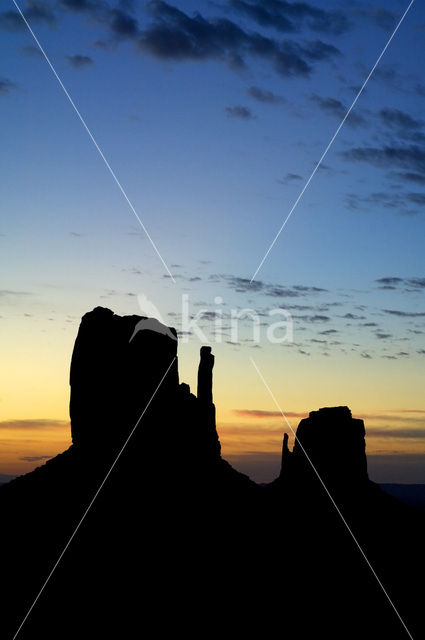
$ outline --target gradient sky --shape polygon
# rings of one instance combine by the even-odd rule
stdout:
[[[425,77],[424,70],[425,6],[415,1],[252,285],[249,281],[406,8],[409,2],[292,3],[275,0],[235,0],[228,2],[106,2],[94,0],[28,1],[19,5],[175,279],[174,285],[11,1],[1,4],[0,102],[2,130],[1,285],[0,474],[24,473],[69,445],[68,378],[70,358],[81,315],[98,305],[107,306],[119,314],[142,313],[137,298],[143,293],[157,306],[166,322],[181,331],[181,295],[188,294],[191,314],[206,309],[201,324],[216,355],[214,394],[223,453],[235,466],[264,481],[277,474],[282,433],[287,428],[248,358],[253,356],[294,429],[303,415],[322,406],[346,405],[366,423],[370,476],[376,481],[425,482],[425,405],[423,397],[425,352],[424,206],[425,202]],[[288,309],[294,320],[294,342],[272,345],[265,340],[269,309]],[[262,320],[260,344],[253,344],[249,319],[242,323],[238,343],[231,343],[229,328],[230,309],[254,308]],[[179,344],[180,375],[194,391],[200,341],[192,334]],[[214,329],[218,311],[223,315],[223,342],[215,344]]]

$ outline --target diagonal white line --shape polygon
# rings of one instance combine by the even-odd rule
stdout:
[[[372,573],[393,609],[409,637],[412,640],[413,638],[402,618],[390,597],[381,581],[376,573],[362,548],[340,510],[317,470],[299,439],[298,443],[305,456],[337,512],[357,547]],[[250,357],[251,362],[271,397],[277,408],[281,414],[295,438],[296,435],[292,427],[260,370],[252,357]]]
[[[395,28],[386,44],[365,80],[348,110],[335,132],[330,141],[300,193],[270,245],[252,277],[250,283],[254,280],[291,216],[320,166],[344,124],[378,65],[399,28],[404,20],[414,1],[415,0],[411,0],[407,8]]]
[[[115,466],[135,431],[150,405],[155,396],[176,359],[175,355],[171,362],[149,400],[147,404],[123,445],[102,482],[101,483],[80,520],[59,556],[53,567],[42,586],[16,632],[12,640],[16,639],[26,621],[58,566],[76,534],[86,517],[99,494]]]
[[[12,1],[29,31],[45,59],[70,103],[106,166],[137,220],[171,279],[175,284],[175,280],[152,238],[146,228],[121,184],[106,158],[77,107],[71,97],[42,46],[36,36],[16,1]]]

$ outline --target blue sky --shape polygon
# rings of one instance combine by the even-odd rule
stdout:
[[[7,355],[13,361],[25,335],[30,350],[43,352],[44,334],[49,334],[55,353],[46,352],[47,382],[57,378],[49,393],[59,399],[51,410],[46,392],[46,411],[27,397],[27,417],[63,419],[66,414],[66,371],[80,316],[100,303],[120,313],[138,313],[137,293],[146,292],[172,324],[179,321],[180,293],[189,292],[194,311],[201,302],[213,311],[215,295],[223,296],[225,307],[287,308],[295,319],[295,344],[275,350],[263,343],[258,351],[278,390],[288,383],[281,366],[293,371],[287,409],[310,410],[319,402],[343,402],[363,410],[422,408],[425,321],[423,248],[425,191],[425,79],[423,71],[425,8],[415,1],[383,58],[256,278],[254,287],[239,279],[249,280],[409,3],[323,2],[319,4],[265,1],[143,3],[64,0],[22,3],[22,10],[177,281],[173,285],[164,269],[15,8],[4,3],[1,15],[0,107],[2,116],[2,205],[1,209],[2,317]],[[248,346],[224,344],[215,347],[225,367],[217,381],[216,401],[231,410],[227,376],[245,369]],[[21,384],[18,373],[10,383],[8,371],[4,375],[3,419],[18,419],[19,405],[13,390]],[[193,382],[199,343],[194,339],[180,349],[182,378]],[[299,389],[307,370],[313,372],[320,388],[302,401]],[[236,388],[235,408],[252,396],[255,378],[246,384],[246,400]],[[348,385],[331,394],[343,370]],[[372,380],[379,387],[375,404],[370,394]],[[359,380],[354,390],[348,370]],[[26,365],[30,374],[35,366],[32,358]],[[418,452],[424,441],[419,437],[414,450]]]

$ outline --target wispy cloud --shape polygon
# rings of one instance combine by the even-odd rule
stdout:
[[[278,180],[278,182],[285,185],[291,183],[300,181],[303,179],[301,175],[293,173],[287,173],[285,177],[281,179]]]
[[[285,103],[287,101],[283,97],[271,91],[261,89],[255,86],[251,86],[247,91],[248,95],[257,101],[265,104],[269,104],[273,105]]]
[[[88,56],[76,54],[77,55],[66,56],[68,63],[75,69],[81,70],[81,69],[85,68],[94,64],[94,62],[92,58]]]
[[[374,282],[378,282],[379,288],[386,289],[397,289],[403,291],[410,292],[416,292],[425,291],[425,277],[416,277],[406,278],[394,276],[386,276],[378,279]]]
[[[399,310],[387,309],[383,309],[383,312],[387,314],[396,316],[401,317],[413,318],[416,317],[425,317],[425,312],[412,312]]]
[[[0,291],[0,296],[23,296],[32,295],[31,292],[22,291],[16,290],[9,290],[3,289],[1,290]]]
[[[383,438],[406,439],[425,439],[425,425],[421,428],[367,428],[367,438]]]
[[[381,168],[387,168],[400,167],[415,173],[425,173],[425,147],[414,144],[408,145],[392,145],[374,146],[354,147],[339,154],[346,160],[366,163]]]
[[[11,91],[17,87],[16,83],[6,78],[2,77],[0,77],[0,95],[4,95],[2,96],[8,95]]]
[[[238,276],[226,274],[216,274],[210,278],[223,281],[231,288],[240,293],[253,293],[261,291],[264,295],[276,298],[289,298],[300,297],[324,293],[329,290],[321,287],[306,285],[290,285],[286,286],[280,284],[266,283],[260,280],[256,280],[251,283],[249,279]]]
[[[270,411],[255,409],[233,409],[233,413],[241,417],[261,419],[277,418],[282,419],[282,415],[281,412],[275,411]],[[285,412],[286,417],[290,417],[303,418],[308,417],[308,413],[302,413],[287,411]]]
[[[332,97],[322,97],[317,94],[312,94],[310,98],[324,114],[330,115],[336,118],[340,121],[344,119],[348,111],[348,107],[341,102],[340,100]],[[356,112],[352,111],[347,118],[345,122],[352,127],[357,127],[366,123],[365,119]]]
[[[398,109],[386,107],[380,110],[379,115],[383,123],[390,128],[400,132],[404,132],[406,131],[410,133],[421,128],[423,124],[423,122],[414,118],[407,113]]]
[[[0,421],[0,430],[27,430],[31,431],[34,430],[58,428],[62,428],[69,425],[69,420],[40,419],[17,419],[13,420],[8,420]]]
[[[251,120],[255,119],[255,116],[250,109],[244,106],[240,105],[235,105],[237,106],[229,107],[224,108],[226,113],[229,117],[236,118],[244,120]]]
[[[249,18],[262,27],[270,27],[282,32],[294,32],[304,27],[320,33],[338,35],[344,33],[350,28],[350,24],[344,12],[335,10],[325,10],[304,2],[291,3],[281,0],[275,0],[267,2],[260,0],[231,0],[231,5],[234,10]]]
[[[27,0],[26,6],[23,12],[27,20],[31,23],[44,23],[53,28],[57,23],[56,15],[50,4],[41,1],[33,0]],[[0,29],[8,31],[24,31],[26,28],[25,24],[17,11],[12,9],[0,13]]]

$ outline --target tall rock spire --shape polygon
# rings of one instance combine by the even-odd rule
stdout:
[[[198,379],[197,396],[199,400],[208,404],[213,404],[212,383],[214,360],[214,356],[211,352],[211,347],[207,346],[202,346],[200,350],[200,362],[198,370]]]

